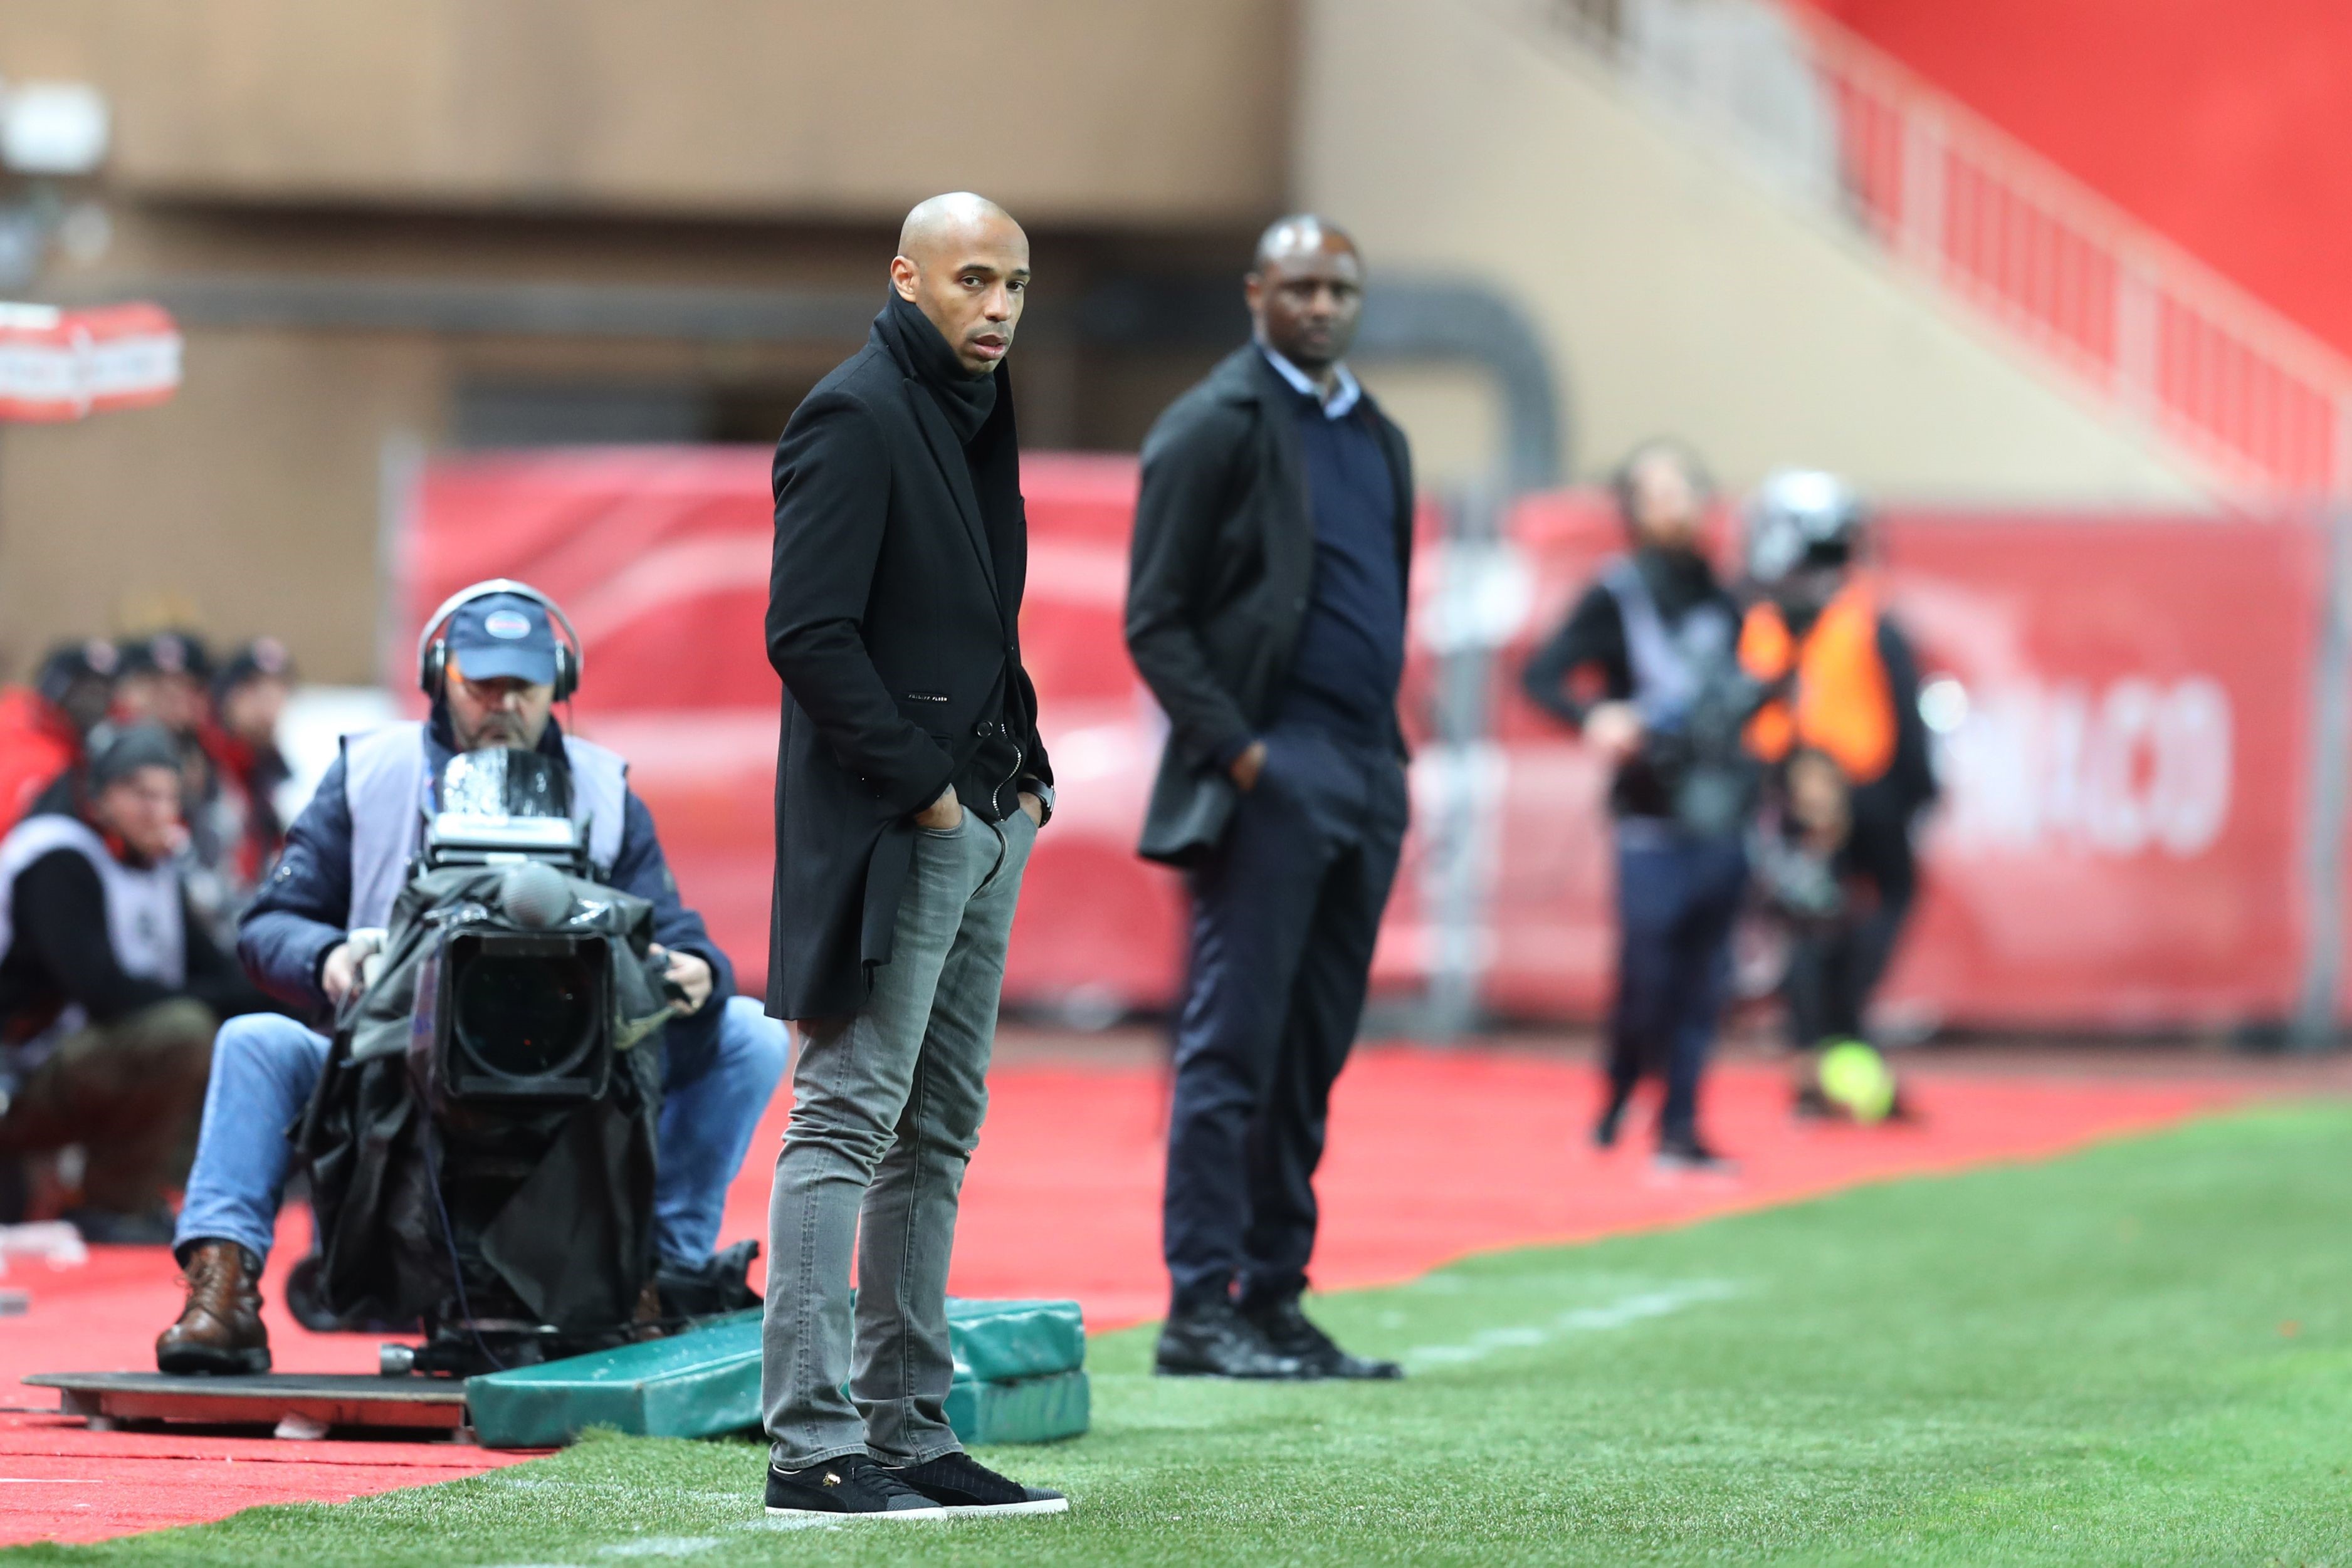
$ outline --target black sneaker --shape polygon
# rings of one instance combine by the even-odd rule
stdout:
[[[1242,1312],[1276,1351],[1297,1361],[1309,1377],[1370,1380],[1401,1379],[1405,1374],[1399,1363],[1357,1356],[1346,1352],[1305,1315],[1297,1297],[1245,1306]]]
[[[1703,1143],[1694,1134],[1661,1136],[1654,1165],[1659,1172],[1723,1176],[1736,1175],[1738,1168],[1735,1163]]]
[[[765,1510],[770,1516],[835,1515],[854,1519],[940,1520],[949,1517],[950,1511],[911,1487],[866,1454],[854,1453],[818,1462],[799,1469],[787,1469],[770,1464],[765,1492]]]
[[[1053,1490],[1025,1486],[986,1468],[960,1449],[907,1468],[883,1467],[883,1471],[941,1507],[948,1516],[1051,1514],[1068,1511],[1066,1495]]]
[[[1268,1343],[1261,1331],[1229,1302],[1217,1301],[1171,1312],[1157,1343],[1154,1370],[1160,1375],[1199,1375],[1249,1379],[1296,1380],[1310,1375],[1296,1358],[1284,1354]]]

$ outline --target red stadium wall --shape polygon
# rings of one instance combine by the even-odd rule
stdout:
[[[1969,717],[1942,741],[1948,801],[1927,838],[1927,893],[1889,999],[1927,1020],[2119,1027],[2277,1018],[2288,1010],[2303,944],[2297,852],[2320,575],[2316,534],[2293,523],[2154,517],[2048,517],[1897,512],[1883,525],[1881,570],[1929,671],[1959,682]],[[632,758],[634,783],[656,811],[678,880],[752,984],[765,965],[777,688],[761,652],[770,526],[764,452],[704,449],[586,452],[442,460],[427,470],[407,544],[405,594],[412,622],[456,586],[499,572],[524,577],[564,601],[583,632],[588,669],[576,722]],[[1181,965],[1181,896],[1173,877],[1132,855],[1161,722],[1125,657],[1119,625],[1135,469],[1128,459],[1032,455],[1024,465],[1033,544],[1024,644],[1041,695],[1063,802],[1025,887],[1007,988],[1015,999],[1164,1005]],[[1518,695],[1512,672],[1617,538],[1598,497],[1570,494],[1529,500],[1507,524],[1524,589],[1496,680],[1496,744],[1475,767],[1489,855],[1488,998],[1512,1013],[1591,1017],[1606,1000],[1612,940],[1601,769]],[[1376,965],[1381,985],[1410,988],[1425,971],[1418,855],[1412,844]],[[1444,552],[1425,537],[1403,710],[1410,732],[1426,727],[1429,598],[1444,575]],[[1415,785],[1425,795],[1441,759],[1423,750]]]
[[[2335,0],[1790,0],[1792,5],[1830,16],[2309,329],[2352,352],[2352,6]]]

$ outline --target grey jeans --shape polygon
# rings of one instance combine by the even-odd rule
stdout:
[[[919,1463],[961,1448],[944,1417],[952,1366],[944,1307],[961,1183],[986,1109],[986,1081],[1011,924],[1036,828],[1018,810],[998,825],[968,812],[954,831],[920,830],[895,925],[891,961],[877,967],[866,1006],[849,1017],[803,1021],[792,1114],[772,1187],[762,1372],[763,1415],[774,1464],[790,1469],[858,1450],[892,1463]],[[853,1318],[849,1270],[854,1239],[859,1284]]]

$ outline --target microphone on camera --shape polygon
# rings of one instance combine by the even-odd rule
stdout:
[[[517,925],[530,929],[543,929],[559,924],[570,915],[573,899],[568,881],[557,869],[542,862],[529,862],[514,865],[504,873],[499,885],[499,903],[507,916]]]

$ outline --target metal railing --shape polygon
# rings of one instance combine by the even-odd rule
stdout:
[[[1715,133],[1759,173],[1802,197],[1917,276],[1926,277],[2065,370],[2079,386],[2180,450],[2226,484],[2258,495],[2306,497],[2352,493],[2352,362],[1880,52],[1830,24],[1760,0],[1505,0],[1545,36],[1568,42],[1681,118]]]

